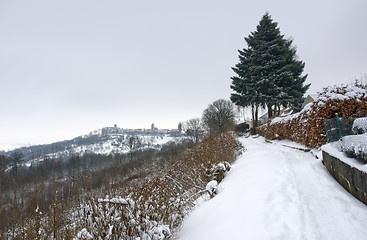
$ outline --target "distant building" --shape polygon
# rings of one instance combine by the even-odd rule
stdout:
[[[308,104],[312,102],[313,102],[316,97],[316,95],[308,95],[304,101],[301,107],[302,110],[307,104]]]
[[[102,128],[102,135],[106,135],[119,134],[123,132],[123,129],[117,127],[116,123],[114,126],[115,127],[108,127]]]
[[[268,120],[268,112],[266,112],[266,113],[259,117],[259,120],[260,124],[265,124]]]
[[[157,131],[158,130],[157,126],[156,128],[153,122],[151,125],[151,131]]]

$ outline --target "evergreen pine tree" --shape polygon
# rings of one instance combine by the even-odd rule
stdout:
[[[254,109],[253,114],[253,119],[257,122],[257,109],[260,105],[268,107],[268,117],[273,117],[273,111],[281,106],[293,105],[299,102],[305,92],[306,92],[310,85],[303,85],[308,75],[301,76],[305,65],[302,61],[297,60],[296,50],[292,45],[292,40],[287,40],[281,34],[276,22],[273,22],[269,13],[266,13],[261,20],[255,31],[245,38],[248,47],[239,51],[239,63],[232,68],[237,75],[231,78],[232,82],[231,88],[236,92],[231,95],[232,102],[239,106],[250,106]]]
[[[231,87],[236,93],[231,94],[231,101],[237,105],[242,107],[251,106],[252,108],[252,118],[256,126],[258,119],[258,113],[257,115],[259,105],[262,103],[258,91],[257,84],[254,80],[250,73],[250,69],[249,57],[251,54],[251,49],[244,49],[243,51],[239,50],[239,55],[240,61],[237,65],[231,69],[239,76],[234,76],[230,79],[232,79],[232,83]]]

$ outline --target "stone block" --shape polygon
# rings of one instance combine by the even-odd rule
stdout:
[[[323,151],[323,162],[325,166],[331,175],[335,178],[337,182],[345,188],[348,192],[367,205],[367,173],[366,173],[347,164]]]
[[[367,193],[367,173],[363,172],[360,172],[361,179],[362,185],[363,186],[362,190],[366,195]]]
[[[339,168],[339,174],[340,174],[348,181],[352,183],[353,180],[351,172],[351,166],[343,162],[338,159],[333,158],[338,162]]]
[[[351,171],[353,179],[353,181],[352,182],[355,187],[361,191],[364,191],[364,187],[362,178],[361,174],[362,175],[361,171],[360,171],[357,169],[353,167],[352,169],[351,167]]]

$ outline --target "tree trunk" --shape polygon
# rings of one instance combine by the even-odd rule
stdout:
[[[12,239],[15,239],[15,231],[17,226],[17,222],[18,218],[17,219],[18,211],[17,206],[18,208],[17,201],[17,186],[16,181],[14,175],[13,178],[14,193],[13,202],[13,209],[12,224]]]
[[[267,105],[268,111],[268,119],[271,119],[273,116],[272,104],[268,103]]]
[[[257,103],[255,106],[255,126],[253,127],[258,127],[258,109],[259,105]]]

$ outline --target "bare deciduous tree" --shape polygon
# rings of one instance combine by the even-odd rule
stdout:
[[[195,143],[198,143],[200,139],[203,135],[203,126],[200,118],[194,118],[185,122],[184,127],[185,133],[195,141]]]
[[[207,109],[204,110],[202,120],[204,125],[206,126],[210,133],[210,135],[217,135],[223,132],[228,131],[233,129],[235,125],[235,118],[236,116],[233,103],[229,100],[219,99],[210,104]]]

